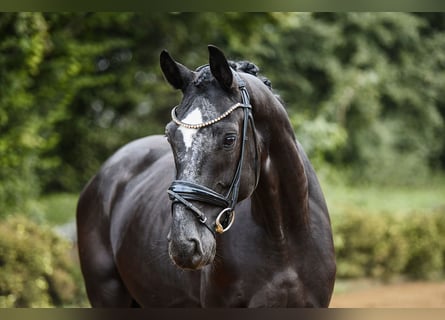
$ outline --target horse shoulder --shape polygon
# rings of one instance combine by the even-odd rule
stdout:
[[[331,294],[331,289],[335,280],[336,266],[331,224],[328,207],[319,181],[312,165],[301,145],[297,141],[297,147],[304,166],[308,184],[308,211],[309,235],[306,239],[305,244],[307,254],[306,259],[308,263],[304,264],[301,272],[309,274],[318,274],[318,277],[306,277],[307,286],[317,290],[312,290],[312,293],[317,293],[318,297],[312,297],[312,301],[318,301],[315,305],[327,306],[329,302]]]

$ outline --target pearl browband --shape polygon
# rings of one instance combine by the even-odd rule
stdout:
[[[201,123],[195,124],[191,124],[185,123],[178,119],[176,115],[176,110],[177,106],[172,109],[171,115],[172,119],[177,125],[182,126],[189,129],[199,129],[213,124],[220,121],[228,116],[235,110],[240,107],[244,107],[246,106],[242,103],[237,103],[231,107],[225,112],[221,115],[214,119]],[[249,105],[248,108],[250,107]]]

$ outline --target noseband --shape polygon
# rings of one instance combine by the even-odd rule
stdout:
[[[233,72],[241,92],[242,102],[234,105],[221,115],[213,120],[198,124],[188,124],[179,120],[176,115],[176,106],[172,111],[172,119],[177,125],[192,129],[199,129],[203,127],[209,126],[225,118],[238,108],[242,108],[244,112],[242,138],[240,156],[236,170],[227,194],[223,195],[207,187],[187,181],[181,180],[174,180],[168,190],[169,197],[173,204],[180,203],[195,214],[199,222],[203,223],[213,234],[226,232],[233,224],[235,217],[235,206],[238,200],[242,167],[245,151],[245,147],[247,136],[248,123],[250,122],[253,130],[254,124],[249,95],[243,79],[235,72]],[[215,221],[215,225],[212,227],[207,224],[207,216],[189,201],[197,201],[224,208],[218,215]],[[254,161],[256,166],[257,160]]]

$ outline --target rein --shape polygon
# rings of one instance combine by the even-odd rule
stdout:
[[[172,206],[176,203],[180,203],[195,214],[199,222],[203,223],[212,233],[215,237],[215,232],[221,234],[229,230],[233,223],[235,218],[235,206],[238,200],[242,167],[244,158],[248,127],[249,121],[254,130],[254,124],[250,99],[244,80],[235,72],[233,72],[238,84],[242,98],[242,103],[238,103],[229,108],[228,110],[218,117],[209,121],[198,124],[188,124],[179,120],[176,115],[176,106],[172,111],[172,119],[177,125],[192,129],[199,129],[203,127],[209,126],[223,119],[231,114],[235,109],[242,108],[244,112],[242,138],[240,156],[236,170],[227,194],[223,195],[207,187],[187,181],[181,180],[174,180],[168,190],[169,197],[172,202]],[[206,215],[189,201],[197,201],[224,208],[218,215],[213,226],[208,226]],[[257,165],[257,158],[254,165]]]

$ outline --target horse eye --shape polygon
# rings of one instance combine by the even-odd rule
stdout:
[[[224,141],[223,144],[224,144],[224,148],[228,148],[232,147],[235,143],[237,138],[235,134],[231,134],[224,137]]]

